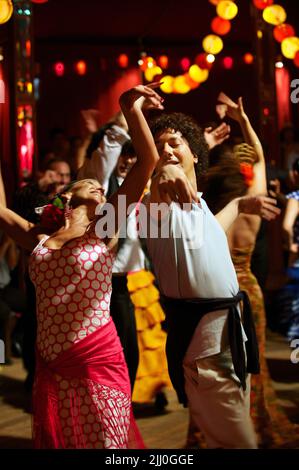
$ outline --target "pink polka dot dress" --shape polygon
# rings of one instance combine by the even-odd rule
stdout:
[[[61,249],[52,249],[45,246],[47,237],[40,242],[31,254],[29,269],[31,279],[35,286],[37,303],[37,353],[43,364],[50,368],[54,365],[53,372],[55,391],[54,405],[39,412],[49,415],[49,419],[43,416],[44,424],[39,424],[43,433],[52,434],[46,429],[51,427],[48,422],[57,411],[57,419],[53,421],[53,434],[58,434],[59,427],[61,435],[56,444],[51,436],[47,435],[46,444],[40,443],[36,446],[75,448],[127,448],[131,406],[129,386],[119,387],[117,375],[121,369],[125,382],[129,380],[121,346],[114,328],[107,336],[107,341],[98,340],[96,335],[100,335],[114,325],[109,313],[113,256],[104,243],[97,238],[94,232],[90,232],[65,244]],[[42,388],[45,381],[41,374],[37,375],[35,389],[38,405],[41,409],[38,396],[53,396]],[[101,354],[95,366],[93,353],[89,354],[88,341],[92,341],[94,354]],[[93,375],[85,371],[87,362],[93,369]],[[109,344],[109,352],[105,351],[105,343]],[[77,352],[82,346],[85,351]],[[94,377],[105,377],[95,380]],[[111,354],[111,346],[115,352]],[[115,377],[111,376],[114,369]]]

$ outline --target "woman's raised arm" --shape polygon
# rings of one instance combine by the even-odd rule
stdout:
[[[256,155],[256,160],[254,166],[253,165],[254,176],[252,184],[248,191],[248,194],[255,195],[267,195],[266,169],[263,149],[259,138],[253,128],[249,119],[249,118],[244,109],[242,97],[238,98],[238,102],[236,103],[223,93],[220,93],[218,99],[222,104],[223,108],[222,109],[227,116],[239,123],[243,136],[245,142],[254,148]]]
[[[133,167],[119,189],[108,201],[113,207],[115,214],[115,233],[117,233],[119,228],[124,222],[129,214],[133,209],[132,205],[138,202],[142,195],[146,185],[159,159],[159,157],[152,134],[142,110],[145,100],[147,100],[147,108],[163,109],[162,103],[163,99],[152,89],[160,85],[158,83],[154,83],[149,86],[139,85],[122,94],[120,98],[120,105],[128,124],[130,135],[136,152],[137,160]],[[124,203],[120,203],[121,196]]]

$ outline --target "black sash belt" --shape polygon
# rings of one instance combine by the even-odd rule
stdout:
[[[169,372],[172,383],[177,393],[180,402],[187,406],[187,399],[184,388],[184,383],[183,360],[195,330],[201,318],[208,313],[225,309],[228,309],[228,326],[229,342],[235,374],[239,379],[244,391],[246,388],[246,373],[258,374],[260,370],[259,365],[259,356],[258,347],[254,323],[249,299],[246,291],[240,291],[235,297],[229,298],[203,299],[176,299],[163,296],[161,299],[166,315],[168,334],[166,348]],[[243,301],[242,323],[248,340],[245,342],[245,346],[247,359],[247,365],[244,350],[240,315],[237,307],[240,301]]]

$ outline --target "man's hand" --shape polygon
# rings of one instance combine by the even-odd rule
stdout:
[[[247,214],[258,215],[267,220],[270,221],[276,218],[280,214],[281,210],[275,206],[277,203],[275,199],[265,196],[245,196],[240,198],[239,203],[239,213],[243,213]]]
[[[208,127],[204,129],[204,136],[210,150],[216,146],[221,144],[230,137],[230,126],[225,123],[223,123],[214,129],[212,127]]]
[[[142,105],[142,111],[147,120],[148,119],[150,115],[150,111],[154,109],[157,109],[157,107],[155,103],[154,104],[152,100],[149,96],[149,98],[145,98]]]
[[[165,202],[169,204],[174,201],[182,204],[194,201],[198,202],[197,194],[181,168],[178,166],[170,164],[171,165],[165,165],[152,179],[151,191],[154,197],[161,202]]]

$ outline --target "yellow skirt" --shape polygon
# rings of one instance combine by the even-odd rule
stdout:
[[[159,302],[159,292],[153,284],[154,280],[153,274],[149,271],[142,270],[128,274],[128,289],[135,308],[135,312],[139,353],[139,362],[132,400],[133,402],[142,403],[150,402],[161,389],[165,387],[172,387],[168,373],[166,354],[165,355],[166,336],[166,332],[162,330],[161,324],[166,318]]]

